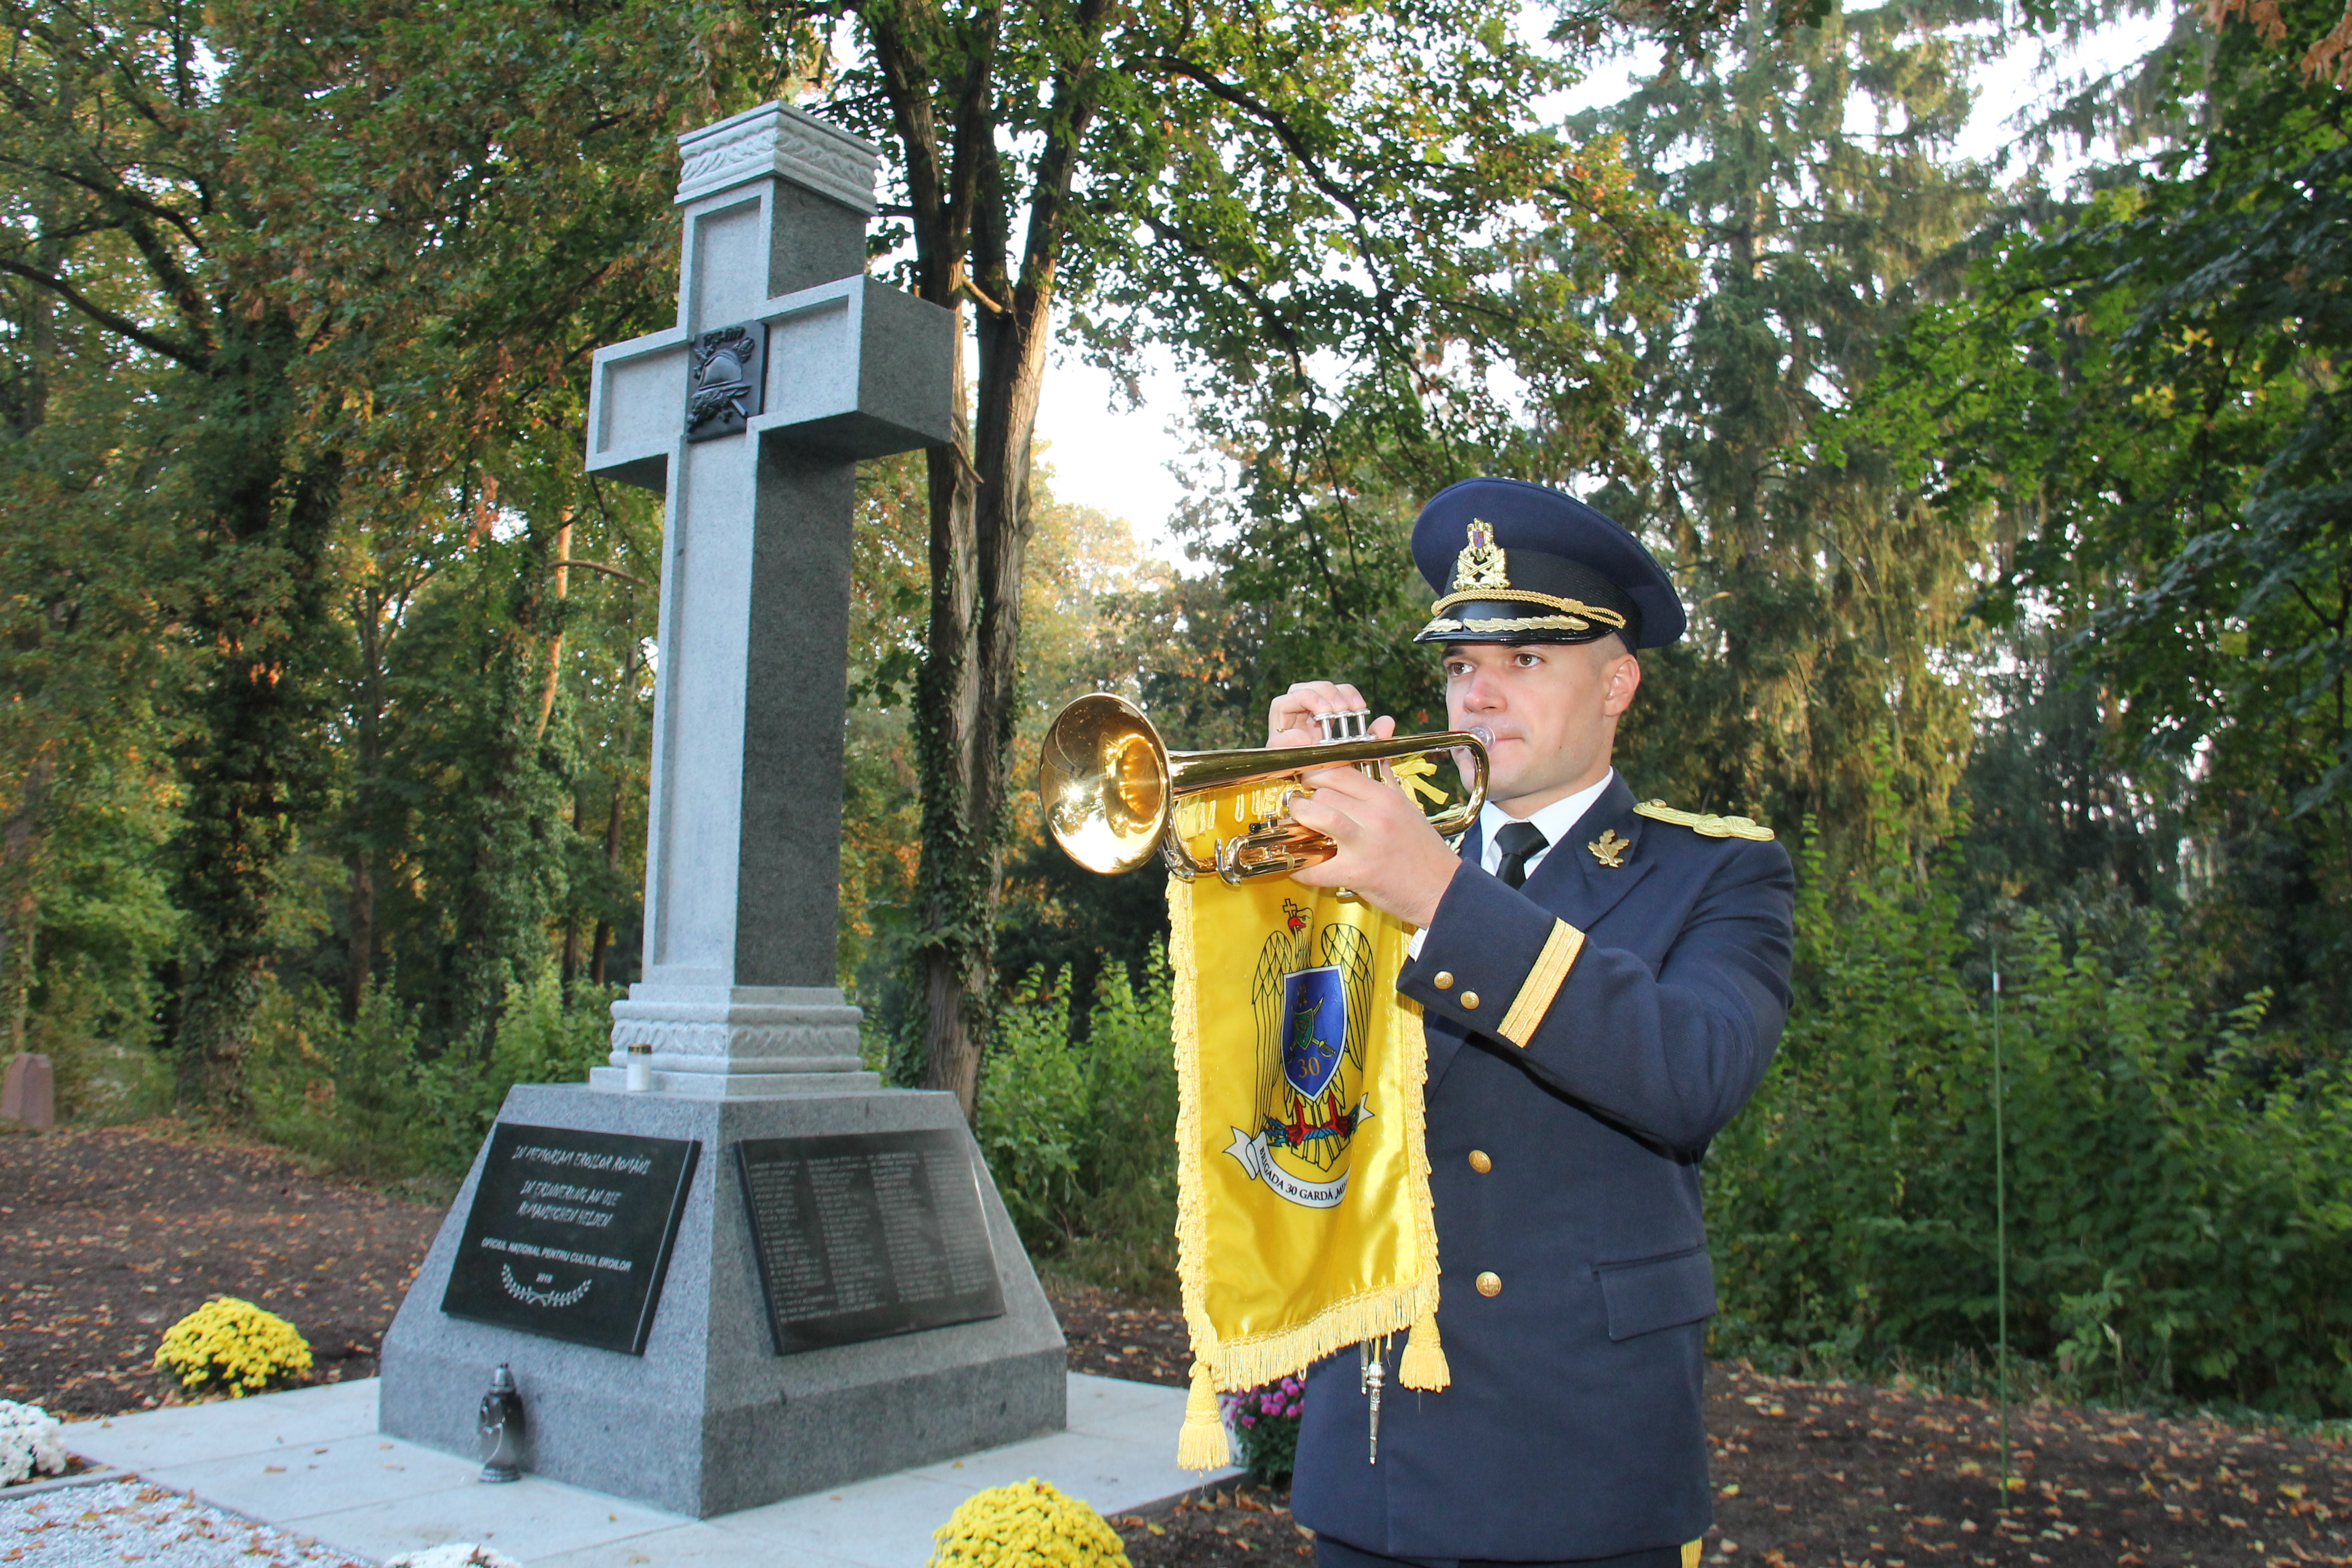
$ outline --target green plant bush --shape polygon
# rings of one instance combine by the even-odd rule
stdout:
[[[2231,1402],[2303,1416],[2352,1414],[2352,1089],[2336,1070],[2282,1076],[2260,1041],[2263,997],[2218,1020],[2200,1013],[2174,943],[2153,924],[2126,943],[2086,930],[2067,944],[2050,922],[2026,912],[2001,942],[2011,1344],[2059,1394]],[[1888,876],[1843,893],[1834,912],[1818,879],[1806,879],[1799,912],[1800,993],[1776,1064],[1754,1102],[1717,1143],[1707,1163],[1710,1220],[1723,1298],[1716,1346],[1788,1370],[1876,1372],[1906,1363],[1990,1367],[1996,1324],[1991,999],[1984,968],[1990,943],[1965,931],[1952,879]]]
[[[274,988],[265,1001],[263,1038],[247,1069],[257,1124],[266,1137],[338,1170],[381,1179],[459,1174],[468,1166],[509,1088],[520,1082],[580,1083],[609,1050],[611,988],[576,984],[569,1004],[551,968],[528,984],[509,987],[487,1061],[461,1049],[427,1056],[418,1018],[388,984],[370,988],[357,1018],[345,1024],[330,996],[313,987],[301,1002]]]
[[[1173,1291],[1175,1089],[1172,1064],[1169,978],[1163,952],[1155,952],[1137,977],[1118,963],[1106,965],[1095,999],[1087,1039],[1072,1042],[1069,971],[1029,973],[997,1011],[975,1118],[975,1131],[991,1171],[1026,1245],[1070,1275],[1097,1284],[1166,1298]]]

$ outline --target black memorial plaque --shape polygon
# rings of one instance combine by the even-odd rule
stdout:
[[[447,1314],[630,1354],[643,1354],[700,1149],[700,1142],[500,1122],[495,1129],[441,1307]]]
[[[937,1129],[740,1142],[734,1146],[777,1354],[788,1354],[1002,1316],[1005,1309],[968,1141],[960,1130]]]

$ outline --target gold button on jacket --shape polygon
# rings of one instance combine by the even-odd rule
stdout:
[[[1502,1282],[1498,1275],[1492,1271],[1483,1271],[1477,1275],[1475,1283],[1479,1293],[1489,1298],[1498,1295],[1502,1288]]]
[[[1465,990],[1461,994],[1460,1000],[1461,1005],[1467,1010],[1475,1010],[1479,1005],[1479,997],[1477,992]]]
[[[1433,978],[1433,984],[1438,990],[1447,990],[1452,988],[1455,982],[1454,974],[1449,971],[1441,970]]]
[[[1492,1170],[1492,1160],[1486,1152],[1481,1150],[1472,1150],[1467,1156],[1468,1162],[1474,1171],[1481,1174],[1487,1173]]]

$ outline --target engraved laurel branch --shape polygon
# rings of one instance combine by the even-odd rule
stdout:
[[[574,1288],[564,1291],[541,1290],[522,1284],[514,1275],[510,1265],[502,1262],[500,1271],[501,1284],[509,1295],[528,1304],[538,1307],[567,1307],[576,1303],[586,1295],[593,1282],[593,1279],[583,1279]]]

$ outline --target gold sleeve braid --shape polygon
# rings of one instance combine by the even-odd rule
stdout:
[[[1497,1036],[1524,1049],[1570,974],[1585,942],[1585,933],[1565,921],[1558,921],[1496,1032]]]

